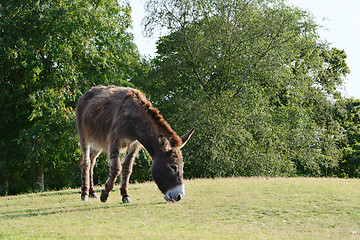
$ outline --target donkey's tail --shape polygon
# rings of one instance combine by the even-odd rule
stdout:
[[[81,165],[83,157],[82,152],[81,154],[79,164],[80,169],[81,167]]]

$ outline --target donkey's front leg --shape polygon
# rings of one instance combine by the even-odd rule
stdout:
[[[142,146],[138,141],[134,142],[128,146],[126,155],[124,161],[122,165],[121,180],[121,185],[120,190],[122,197],[123,204],[124,203],[128,203],[132,202],[128,194],[128,185],[131,173],[132,173],[133,163],[136,156]]]
[[[102,190],[100,198],[101,201],[104,202],[106,201],[109,195],[109,193],[113,188],[115,184],[117,178],[121,171],[121,166],[119,154],[119,149],[117,148],[110,148],[109,154],[110,158],[109,178],[108,179],[105,185],[105,188]]]

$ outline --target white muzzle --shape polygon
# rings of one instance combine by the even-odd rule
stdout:
[[[170,201],[174,202],[175,201],[179,201],[184,197],[185,193],[184,183],[166,192],[164,198],[166,201]]]

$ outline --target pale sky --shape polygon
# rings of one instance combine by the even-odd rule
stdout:
[[[351,72],[345,80],[345,89],[342,91],[346,97],[351,97],[360,98],[360,11],[360,0],[287,0],[289,4],[297,6],[312,13],[316,18],[318,24],[325,27],[328,30],[321,30],[319,31],[321,38],[326,40],[338,49],[344,49],[347,55],[347,63]],[[156,42],[158,35],[151,38],[145,38],[142,33],[141,21],[145,14],[144,7],[145,0],[129,0],[132,8],[133,30],[135,41],[141,54],[146,55],[154,56],[156,51]]]

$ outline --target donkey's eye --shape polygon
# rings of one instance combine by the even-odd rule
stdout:
[[[178,172],[178,166],[174,164],[173,164],[169,165],[169,166],[171,170],[174,175]]]

